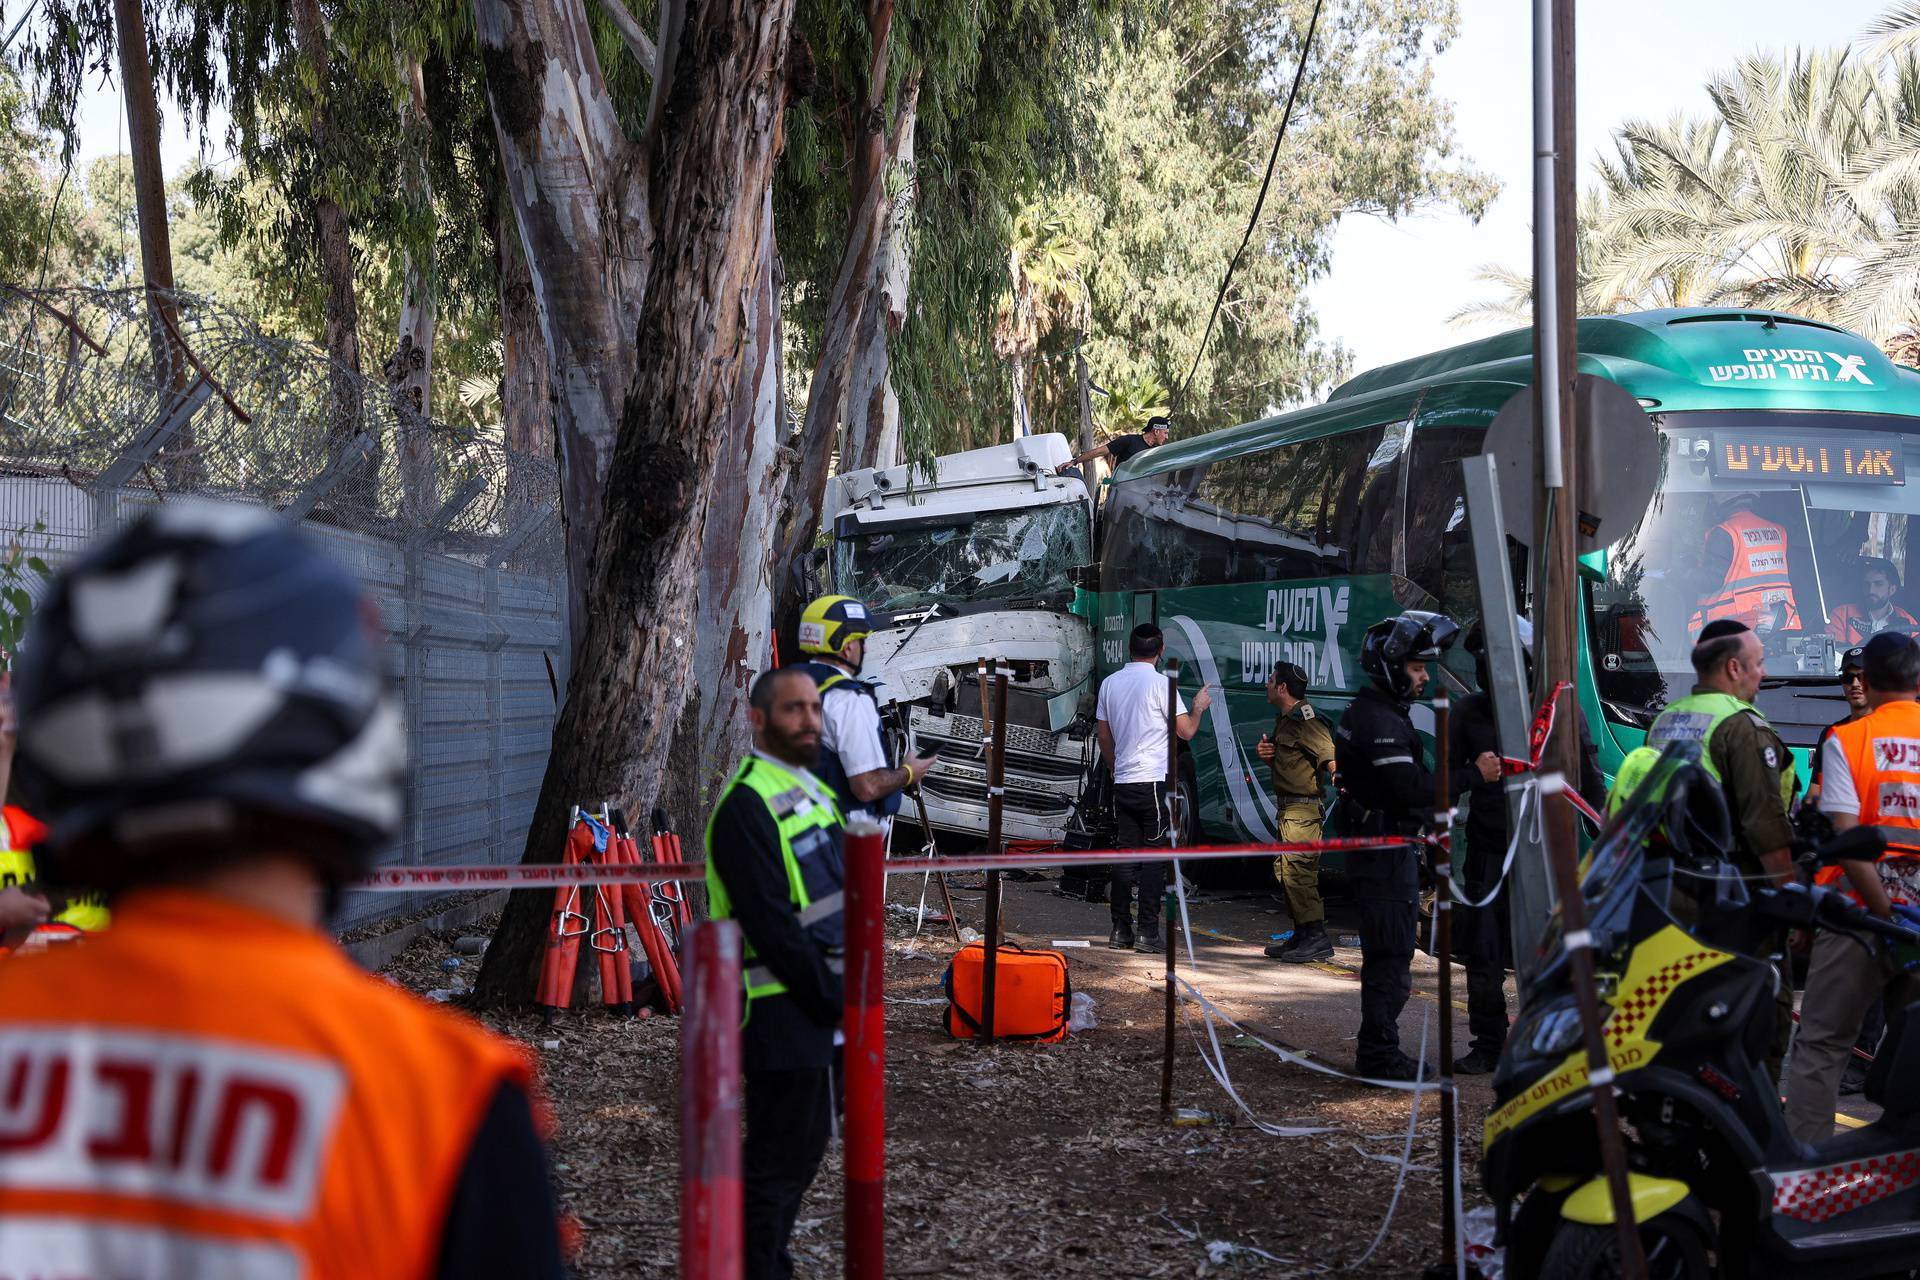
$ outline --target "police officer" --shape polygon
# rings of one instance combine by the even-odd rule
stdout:
[[[1279,822],[1279,840],[1284,843],[1314,842],[1322,838],[1321,776],[1334,773],[1335,753],[1331,730],[1306,699],[1309,675],[1296,664],[1281,661],[1270,671],[1266,687],[1268,700],[1279,711],[1272,731],[1257,747],[1258,756],[1269,763]],[[1324,909],[1319,890],[1319,855],[1315,853],[1283,853],[1274,859],[1274,874],[1284,889],[1293,923],[1293,935],[1284,943],[1267,946],[1265,955],[1293,963],[1304,963],[1331,958],[1334,949],[1324,929]]]
[[[1843,696],[1848,706],[1848,714],[1823,730],[1810,757],[1810,786],[1802,800],[1803,812],[1808,809],[1818,810],[1822,785],[1826,743],[1836,729],[1863,717],[1868,711],[1863,659],[1864,647],[1855,647],[1844,651],[1839,676]]]
[[[788,1243],[799,1208],[827,1147],[834,1107],[835,1033],[842,1016],[843,873],[841,820],[830,792],[808,767],[817,757],[822,720],[820,695],[806,671],[784,668],[759,675],[749,692],[753,747],[722,794],[707,831],[707,883],[712,919],[737,919],[742,931],[746,1013],[741,1040],[747,1122],[743,1160],[746,1268],[748,1280],[784,1280],[794,1274]]]
[[[366,602],[352,577],[278,518],[256,508],[169,501],[90,552],[50,588],[21,651],[18,786],[51,824],[39,870],[56,885],[100,889],[113,901],[114,927],[86,941],[0,964],[0,1077],[25,1085],[0,1146],[0,1274],[84,1276],[355,1276],[373,1280],[562,1274],[555,1203],[530,1101],[526,1053],[471,1021],[360,970],[321,928],[324,905],[395,835],[403,814],[404,737]]]
[[[1356,694],[1334,737],[1344,816],[1350,836],[1418,836],[1433,812],[1436,784],[1410,717],[1410,706],[1429,683],[1428,663],[1439,658],[1457,638],[1459,626],[1443,614],[1411,610],[1371,626],[1361,641],[1361,668],[1371,682]],[[1416,942],[1419,863],[1410,848],[1355,852],[1348,861],[1348,875],[1358,901],[1362,951],[1362,1017],[1356,1052],[1356,1071],[1383,1080],[1414,1080],[1420,1065],[1399,1050],[1398,1019],[1411,992],[1410,966]],[[1497,755],[1485,752],[1450,771],[1446,787],[1451,798],[1477,781],[1494,781],[1502,772]]]
[[[821,698],[819,753],[812,772],[831,790],[842,815],[890,819],[900,809],[902,794],[921,779],[937,760],[933,755],[916,755],[900,766],[890,764],[873,686],[856,679],[864,664],[866,640],[873,630],[872,614],[860,601],[839,594],[815,599],[804,611],[799,630],[799,648],[813,658],[802,667],[814,679]]]
[[[1469,1052],[1453,1064],[1458,1074],[1487,1074],[1495,1069],[1509,1028],[1504,975],[1511,966],[1512,950],[1508,895],[1501,878],[1511,837],[1505,779],[1476,780],[1469,793],[1465,856],[1460,861],[1464,886],[1475,902],[1485,899],[1497,883],[1501,887],[1486,907],[1456,906],[1456,953],[1465,965],[1469,1028],[1472,1037]],[[1451,718],[1450,752],[1455,759],[1471,759],[1499,749],[1498,719],[1492,695],[1493,677],[1483,624],[1477,620],[1466,636],[1465,647],[1475,661],[1478,690],[1455,702]],[[1605,803],[1606,788],[1585,718],[1580,716],[1581,795],[1597,808]],[[1515,618],[1528,688],[1533,682],[1533,632],[1528,618]]]

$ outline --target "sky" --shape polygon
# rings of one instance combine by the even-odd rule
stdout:
[[[1481,264],[1500,263],[1525,270],[1530,262],[1531,152],[1531,6],[1524,0],[1460,0],[1460,35],[1436,61],[1435,95],[1454,104],[1457,153],[1498,179],[1502,192],[1478,225],[1457,213],[1427,212],[1394,223],[1368,216],[1347,217],[1335,233],[1331,272],[1310,291],[1325,337],[1353,351],[1355,372],[1440,349],[1496,330],[1452,326],[1448,315],[1495,292],[1473,278]],[[1611,131],[1628,121],[1707,110],[1706,79],[1748,52],[1849,43],[1889,6],[1882,0],[1583,0],[1577,34],[1577,143],[1584,187],[1593,157],[1610,147]],[[81,162],[126,149],[118,85],[106,81],[84,96],[81,105]],[[164,103],[163,162],[170,175],[197,157],[216,162],[225,160],[224,115],[213,120],[213,142],[204,154]]]
[[[1529,271],[1532,197],[1531,6],[1523,0],[1460,0],[1460,34],[1435,63],[1435,93],[1454,104],[1457,151],[1500,181],[1501,194],[1478,225],[1455,213],[1425,213],[1393,223],[1369,216],[1348,217],[1334,235],[1331,273],[1310,290],[1325,338],[1343,343],[1354,355],[1356,373],[1499,331],[1496,326],[1450,326],[1446,318],[1464,305],[1498,293],[1473,279],[1480,265],[1494,262]],[[1576,127],[1582,189],[1589,185],[1593,157],[1611,149],[1612,131],[1628,121],[1707,111],[1706,80],[1752,51],[1848,44],[1889,7],[1887,0],[1825,0],[1817,4],[1776,0],[1586,0],[1580,5],[1576,35]]]

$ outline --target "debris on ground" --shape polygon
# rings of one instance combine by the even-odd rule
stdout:
[[[1271,1138],[1249,1123],[1202,1068],[1188,1027],[1181,1027],[1174,1102],[1213,1121],[1199,1128],[1163,1124],[1159,1115],[1164,959],[1097,947],[1072,953],[1072,986],[1099,1006],[1098,1026],[1050,1044],[956,1042],[944,1033],[940,977],[956,949],[950,931],[913,938],[913,917],[889,912],[887,1214],[889,1275],[1186,1277],[1210,1275],[1408,1277],[1438,1258],[1439,1114],[1430,1099],[1422,1108],[1405,1186],[1390,1230],[1362,1265],[1402,1171],[1409,1098],[1294,1068],[1255,1048],[1232,1056],[1234,1086],[1265,1121],[1332,1129],[1307,1138]],[[479,1015],[533,1050],[555,1118],[554,1162],[562,1208],[581,1224],[583,1280],[677,1275],[679,1019],[657,1016],[621,1021],[595,1007],[571,1011],[550,1027],[536,1011]],[[1220,977],[1216,1004],[1265,1035],[1336,1063],[1351,1056],[1350,1027],[1323,1043],[1285,1039],[1291,983],[1305,979],[1266,962],[1256,992]],[[801,1276],[822,1280],[841,1274],[841,1163],[836,1145],[807,1199],[792,1243]],[[1007,888],[1029,940],[1105,932],[1107,907],[1056,897],[1042,884]],[[383,971],[402,986],[460,1003],[445,981],[456,941],[491,932],[489,919],[421,939]],[[1472,1202],[1472,1141],[1485,1109],[1485,1088],[1463,1090],[1460,1130],[1470,1163],[1462,1177]],[[1228,919],[1208,926],[1256,959],[1270,929]]]

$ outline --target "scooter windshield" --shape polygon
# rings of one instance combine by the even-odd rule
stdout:
[[[1698,767],[1702,752],[1697,742],[1673,742],[1666,747],[1610,819],[1581,865],[1581,887],[1590,932],[1602,952],[1612,950],[1613,936],[1626,927],[1648,842],[1669,822],[1684,822],[1684,816],[1671,812],[1683,788],[1674,788],[1674,780]],[[1543,977],[1565,963],[1562,913],[1557,905],[1540,944],[1543,961],[1539,971]]]

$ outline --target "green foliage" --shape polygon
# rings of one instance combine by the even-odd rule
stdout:
[[[28,530],[15,531],[0,556],[0,671],[10,670],[13,656],[18,653],[21,641],[30,622],[34,607],[33,589],[51,577],[48,565],[36,555],[27,552],[22,541],[23,535],[44,533],[45,525],[37,522]]]
[[[1842,49],[1753,54],[1709,81],[1710,112],[1658,122],[1629,122],[1615,133],[1613,155],[1598,162],[1580,214],[1580,308],[1589,314],[1666,306],[1736,305],[1783,309],[1851,328],[1903,355],[1912,353],[1920,318],[1920,6],[1900,5],[1867,31],[1872,57]],[[1531,284],[1524,273],[1489,266],[1481,275],[1502,294],[1455,317],[1526,322]]]
[[[1192,365],[1222,274],[1245,229],[1306,29],[1312,0],[1168,0],[1131,6],[1092,86],[1098,130],[1088,160],[1052,203],[1094,257],[1086,270],[1094,317],[1087,352],[1095,383],[1121,385],[1150,377],[1178,389]],[[1455,33],[1454,0],[1333,0],[1324,16],[1258,231],[1233,280],[1217,329],[1174,420],[1181,434],[1260,416],[1272,406],[1308,397],[1346,373],[1345,351],[1322,342],[1305,291],[1328,268],[1330,239],[1341,218],[1358,212],[1391,218],[1438,203],[1481,214],[1495,190],[1491,179],[1452,157],[1451,108],[1433,97],[1431,59]],[[1070,430],[1072,363],[1058,359],[1042,367],[1056,385],[1048,429]]]
[[[1095,399],[1095,418],[1100,428],[1109,436],[1140,432],[1152,417],[1171,414],[1171,397],[1166,387],[1151,372],[1118,380],[1104,387],[1106,395]]]

